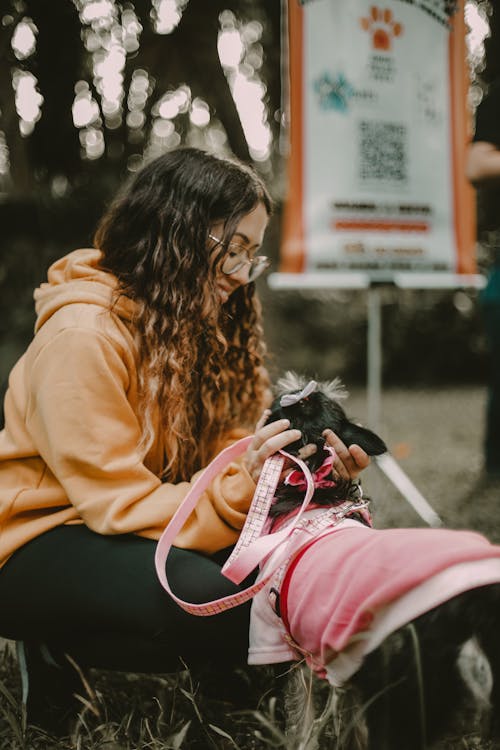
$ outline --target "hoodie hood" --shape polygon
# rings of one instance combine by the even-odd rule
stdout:
[[[35,332],[60,308],[70,304],[79,303],[86,303],[101,306],[109,310],[113,305],[113,312],[126,320],[132,320],[136,306],[134,301],[124,296],[114,297],[118,284],[116,276],[98,267],[103,255],[100,250],[90,248],[75,250],[54,263],[48,270],[47,282],[42,283],[34,292],[35,306],[37,317]]]

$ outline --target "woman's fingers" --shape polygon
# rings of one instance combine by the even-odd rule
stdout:
[[[290,420],[284,419],[266,423],[270,412],[266,410],[257,424],[255,434],[245,456],[245,463],[253,479],[257,481],[265,461],[271,456],[288,445],[300,439],[302,433],[296,429],[290,429]],[[348,446],[331,430],[327,429],[323,433],[326,442],[335,452],[333,464],[334,473],[340,478],[347,480],[357,478],[361,471],[369,465],[370,459],[367,453],[359,446],[355,444]]]
[[[349,451],[354,460],[355,464],[358,468],[360,472],[361,471],[368,467],[370,463],[370,457],[361,447],[356,444],[352,444],[354,445],[349,446]]]
[[[260,426],[262,419],[258,423],[254,437],[247,451],[245,458],[245,462],[248,470],[256,482],[266,459],[291,443],[299,439],[301,435],[300,431],[296,429],[288,429],[290,425],[289,420],[284,419]]]
[[[301,432],[296,429],[291,429],[282,428],[280,432],[265,435],[259,445],[254,447],[253,451],[258,458],[262,463],[273,454],[284,448],[291,443],[301,438]]]
[[[263,413],[257,424],[255,429],[256,433],[266,424],[268,418],[271,413],[271,409],[266,409]]]
[[[333,467],[340,478],[348,480],[357,478],[361,471],[369,465],[370,459],[367,453],[359,446],[354,444],[348,447],[343,442],[332,430],[328,429],[323,432],[326,443],[334,449],[335,453]]]
[[[266,424],[264,419],[267,416],[264,414],[257,424],[256,429],[251,446],[253,449],[257,449],[269,438],[287,429],[290,425],[289,419],[282,419]]]

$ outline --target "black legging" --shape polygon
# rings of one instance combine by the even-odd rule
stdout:
[[[246,663],[248,641],[249,603],[210,617],[191,616],[175,604],[158,582],[154,567],[155,542],[133,535],[105,536],[94,533],[83,525],[58,527],[29,542],[15,553],[0,571],[0,635],[9,639],[43,642],[57,651],[69,653],[81,666],[143,672],[167,672],[176,670],[184,664],[196,667],[212,662],[220,666]],[[217,560],[173,547],[167,565],[169,580],[175,593],[187,601],[200,602],[234,593],[238,588],[220,574],[220,566],[227,554],[218,554]]]

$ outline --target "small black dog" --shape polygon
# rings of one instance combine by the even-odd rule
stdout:
[[[329,428],[335,432],[346,445],[358,444],[370,455],[379,455],[387,451],[387,447],[382,439],[370,430],[350,421],[339,402],[347,397],[347,392],[338,378],[328,383],[322,383],[304,397],[298,398],[308,383],[291,372],[278,381],[277,387],[279,394],[274,400],[271,407],[271,414],[268,418],[267,423],[284,418],[289,419],[293,428],[299,429],[302,434],[301,439],[286,447],[288,452],[298,454],[301,448],[309,444],[315,444],[319,451],[309,459],[308,464],[312,470],[317,469],[323,460],[322,450],[325,442],[322,435],[325,429]],[[296,396],[298,400],[292,399],[288,406],[283,396]]]
[[[500,739],[500,583],[492,582],[465,591],[452,597],[388,635],[379,646],[366,655],[361,666],[341,688],[334,688],[337,719],[342,722],[344,729],[337,727],[337,748],[369,748],[373,750],[421,750],[448,729],[462,701],[472,694],[491,706],[489,722],[484,734]],[[329,427],[348,445],[356,443],[372,456],[387,451],[384,442],[372,432],[349,421],[338,399],[347,396],[338,380],[308,388],[305,380],[289,373],[278,384],[279,394],[273,403],[269,422],[285,417],[303,434],[301,440],[287,448],[287,452],[302,455],[313,472],[321,466],[327,454],[322,433]],[[272,512],[275,520],[301,505],[304,492],[295,486],[282,485],[278,489]],[[290,739],[290,747],[316,748],[314,733],[305,727],[303,712],[310,703],[302,696],[295,701],[296,715],[292,722],[298,734],[294,744]],[[334,507],[349,496],[352,487],[344,481],[333,488],[318,489],[312,499],[316,505]],[[414,529],[415,533],[442,533],[438,530]],[[370,569],[370,558],[363,561],[365,569]],[[386,534],[392,531],[372,531],[368,534]],[[499,555],[498,547],[492,547],[494,557]],[[335,545],[335,533],[327,537]],[[325,576],[325,571],[318,570],[318,577]],[[317,446],[311,456],[310,445]]]
[[[356,443],[371,457],[387,452],[387,446],[380,437],[368,429],[349,420],[340,403],[348,394],[338,378],[330,382],[322,383],[304,397],[300,397],[303,388],[307,386],[307,382],[291,372],[277,382],[278,395],[271,404],[271,413],[267,420],[268,423],[285,418],[290,420],[291,427],[301,431],[301,439],[285,447],[291,455],[308,455],[306,462],[312,473],[319,468],[328,454],[325,448],[324,430],[330,428],[348,446]],[[276,500],[271,509],[271,516],[276,517],[300,505],[302,494],[292,487],[282,484],[277,488]],[[336,487],[332,489],[316,488],[313,498],[314,503],[331,507],[335,502],[344,500],[349,495],[351,483],[347,480],[337,480]],[[292,396],[290,405],[283,405],[283,396]],[[309,456],[309,446],[316,446],[316,451]]]

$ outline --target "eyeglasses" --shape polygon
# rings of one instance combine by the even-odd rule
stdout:
[[[242,246],[236,243],[229,242],[225,242],[214,236],[209,233],[208,237],[218,244],[224,247],[228,252],[221,265],[221,271],[226,275],[231,275],[238,272],[246,265],[250,266],[248,273],[248,282],[252,282],[261,275],[270,264],[270,260],[265,256],[256,256],[253,258],[249,258],[248,253]]]

